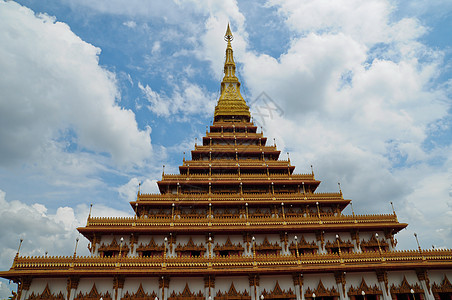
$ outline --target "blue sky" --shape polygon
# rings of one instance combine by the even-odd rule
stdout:
[[[85,224],[90,202],[94,204],[93,215],[131,215],[128,201],[134,200],[140,180],[144,192],[154,192],[164,164],[166,172],[175,173],[185,150],[188,154],[211,121],[220,86],[225,47],[223,36],[229,21],[234,34],[233,47],[243,94],[254,112],[259,108],[258,96],[264,91],[280,109],[280,113],[255,120],[261,124],[270,142],[274,137],[284,159],[288,151],[297,173],[308,173],[312,163],[317,178],[323,181],[319,191],[336,191],[340,181],[345,198],[353,200],[355,212],[363,214],[392,212],[389,202],[393,201],[400,221],[410,223],[409,227],[397,236],[400,250],[416,248],[413,232],[417,232],[423,248],[452,246],[452,112],[451,108],[452,4],[448,1],[357,1],[171,1],[30,1],[0,1],[0,148],[0,241],[0,269],[9,269],[20,237],[24,238],[23,255],[72,254],[77,226]],[[88,254],[85,240],[79,254]]]

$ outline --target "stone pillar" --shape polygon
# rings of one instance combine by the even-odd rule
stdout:
[[[385,236],[386,242],[387,242],[389,247],[389,251],[393,251],[395,247],[396,241],[394,239],[394,234],[393,236],[392,231],[385,230],[384,234]]]
[[[354,249],[356,253],[361,253],[362,251],[360,246],[360,242],[359,231],[357,230],[352,230],[351,233],[352,240],[354,244]]]
[[[421,286],[424,291],[425,296],[425,300],[435,300],[435,299],[431,290],[431,288],[428,275],[427,272],[427,270],[423,269],[417,269],[416,272],[418,279],[420,282]]]
[[[133,257],[137,256],[137,252],[136,251],[138,239],[138,235],[134,235],[133,232],[130,237],[130,242],[129,240],[130,248],[130,256],[134,256]]]
[[[98,256],[98,245],[100,242],[100,237],[98,237],[95,235],[94,235],[92,243],[92,255],[94,256]]]
[[[303,278],[301,274],[293,274],[294,289],[295,291],[296,296],[296,300],[304,300],[304,297],[302,289],[303,283]]]
[[[392,300],[391,296],[389,292],[388,282],[387,273],[385,270],[377,270],[376,273],[379,284],[379,286],[382,292],[383,300]]]
[[[326,251],[324,247],[324,231],[317,231],[316,234],[316,240],[319,247],[319,253],[326,253]]]
[[[334,273],[336,282],[337,288],[338,291],[340,296],[340,300],[344,300],[347,299],[346,292],[346,283],[345,272],[341,271],[338,271]]]
[[[79,281],[79,277],[77,276],[70,276],[67,280],[67,298],[68,300],[72,300],[75,298]]]
[[[206,300],[209,300],[209,297],[211,297],[210,300],[214,299],[215,295],[215,277],[211,275],[206,275],[204,278],[204,283],[205,291],[204,295]]]
[[[125,278],[124,276],[115,276],[113,279],[114,297],[115,300],[120,300],[122,297],[123,290]]]
[[[252,247],[251,236],[246,233],[243,235],[244,249],[244,256],[247,256],[252,255]]]
[[[168,293],[169,283],[170,279],[169,276],[161,276],[159,279],[159,289],[158,296],[159,300],[167,300],[168,298]]]
[[[250,276],[249,274],[249,280],[250,292],[251,300],[259,300],[260,293],[259,288],[259,275],[255,274],[251,274]]]
[[[27,298],[29,289],[32,281],[33,280],[29,277],[25,277],[21,279],[20,286],[20,300],[24,300]]]

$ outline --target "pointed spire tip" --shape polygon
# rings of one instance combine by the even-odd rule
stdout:
[[[225,35],[225,41],[228,41],[229,42],[233,40],[233,36],[231,31],[229,23],[228,24],[227,29]]]

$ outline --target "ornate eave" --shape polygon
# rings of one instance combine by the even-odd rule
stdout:
[[[311,273],[340,271],[353,272],[362,272],[371,269],[398,270],[412,270],[418,268],[439,269],[452,268],[452,255],[451,249],[445,250],[401,251],[386,252],[382,255],[374,252],[358,253],[326,254],[307,254],[296,257],[292,255],[276,256],[269,257],[265,256],[213,257],[195,257],[190,258],[178,257],[154,258],[132,257],[112,258],[90,257],[16,257],[10,270],[5,272],[0,272],[1,277],[13,280],[27,276],[46,277],[52,271],[52,277],[65,277],[72,275],[102,277],[114,274],[130,276],[152,276],[165,274],[172,275],[240,275],[252,273],[267,274],[291,274],[299,272],[306,274]]]

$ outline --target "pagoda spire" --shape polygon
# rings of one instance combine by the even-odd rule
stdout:
[[[238,120],[243,119],[248,122],[250,118],[249,108],[240,92],[240,83],[235,74],[236,70],[236,67],[233,56],[233,51],[231,43],[233,36],[229,23],[228,24],[224,38],[227,42],[226,55],[224,66],[224,76],[221,85],[221,94],[214,112],[215,121],[231,119]]]

